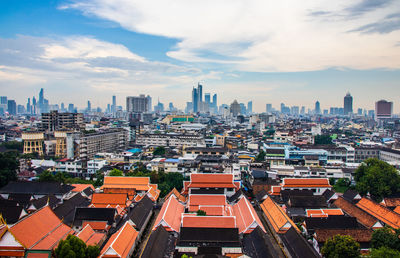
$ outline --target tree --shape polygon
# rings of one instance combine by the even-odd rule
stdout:
[[[69,234],[66,240],[61,240],[58,245],[54,252],[55,256],[55,257],[60,258],[69,257],[67,258],[73,257],[71,258],[78,257],[85,257],[92,258],[96,257],[100,254],[100,250],[98,246],[86,246],[86,245],[82,240],[77,237]]]
[[[15,152],[3,152],[5,153],[0,153],[0,187],[2,187],[8,184],[8,182],[17,180],[17,175],[16,173],[19,167],[19,165],[16,154]]]
[[[327,240],[322,248],[321,252],[324,257],[329,258],[340,258],[345,257],[347,258],[360,257],[360,247],[359,243],[354,240],[351,236],[345,235],[337,235],[332,238]]]
[[[332,139],[330,135],[322,134],[324,135],[315,135],[314,140],[314,144],[317,145],[328,145],[332,144]]]
[[[166,151],[164,147],[162,146],[157,147],[153,152],[153,155],[156,156],[161,156],[165,155]]]
[[[39,176],[39,179],[37,179],[41,182],[55,182],[56,180],[55,176],[48,170],[43,171]]]
[[[197,210],[196,214],[197,212],[197,216],[206,216],[206,212],[203,210]]]
[[[357,169],[355,173],[356,189],[360,194],[364,195],[370,193],[371,197],[375,200],[379,202],[385,197],[395,194],[400,193],[400,176],[394,167],[383,161],[379,160],[375,158],[371,158],[364,161]]]
[[[400,230],[392,230],[394,229],[388,227],[384,227],[374,231],[372,235],[371,243],[371,247],[377,249],[381,248],[382,247],[386,247],[391,249],[395,249],[399,251],[400,251],[400,238],[399,240],[400,234]]]
[[[372,249],[370,253],[369,257],[374,258],[396,258],[400,257],[400,251],[388,248],[383,246],[378,249]]]
[[[256,156],[255,160],[258,162],[263,162],[265,159],[266,154],[262,149],[259,154]]]
[[[109,176],[123,176],[123,172],[120,170],[114,168],[109,174]]]

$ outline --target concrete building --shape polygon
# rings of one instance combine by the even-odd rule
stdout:
[[[237,117],[240,113],[241,111],[241,107],[239,103],[236,101],[238,100],[234,100],[232,104],[230,106],[230,113],[231,113],[233,117]]]
[[[60,113],[57,111],[52,111],[48,113],[42,113],[42,118],[41,129],[49,132],[53,132],[57,130],[68,129],[78,129],[84,125],[83,113]]]
[[[24,145],[23,153],[25,154],[34,153],[38,153],[39,155],[43,155],[44,147],[43,149],[44,143],[44,133],[42,132],[23,132],[22,134],[22,138]]]
[[[151,146],[151,145],[156,146],[161,146],[180,147],[184,146],[188,147],[205,146],[205,141],[203,135],[189,134],[155,134],[143,133],[145,134],[140,134],[136,136],[136,144]]]
[[[393,102],[389,102],[385,100],[380,100],[375,103],[375,120],[388,119],[392,118],[393,108]]]
[[[149,112],[149,98],[142,94],[139,96],[132,96],[126,97],[126,109],[128,113],[131,112],[138,113]]]
[[[349,94],[351,93],[347,93],[345,97],[344,98],[344,115],[348,115],[353,113],[353,97]]]

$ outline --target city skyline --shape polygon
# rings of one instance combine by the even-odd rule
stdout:
[[[176,107],[183,110],[190,99],[190,90],[199,82],[219,97],[218,102],[229,104],[236,98],[239,103],[253,100],[253,112],[264,112],[266,102],[277,108],[282,103],[292,106],[304,106],[312,108],[317,100],[321,103],[321,110],[334,106],[339,106],[348,90],[354,98],[353,108],[373,109],[376,101],[383,99],[394,102],[394,113],[400,113],[400,107],[395,103],[400,94],[400,69],[399,21],[400,6],[390,0],[373,2],[362,0],[350,3],[346,1],[323,1],[316,3],[265,3],[261,1],[214,2],[181,2],[173,7],[165,2],[151,1],[144,3],[99,0],[83,1],[21,1],[1,1],[0,21],[3,25],[0,29],[0,91],[18,103],[25,103],[28,96],[21,95],[42,88],[46,89],[47,97],[57,103],[72,103],[85,108],[89,99],[93,108],[109,102],[109,97],[116,94],[118,103],[124,103],[125,96],[145,94],[166,104],[173,100]],[[207,13],[199,24],[192,16],[193,12]],[[155,10],[169,10],[161,13]],[[253,26],[262,23],[266,26]]]

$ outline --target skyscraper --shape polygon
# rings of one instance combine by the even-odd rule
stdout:
[[[209,106],[211,104],[210,93],[205,93],[204,98],[205,98],[204,102],[205,100],[205,104],[206,102]]]
[[[28,101],[26,106],[26,110],[29,115],[31,112],[31,107],[30,98],[28,98]]]
[[[347,93],[345,97],[344,98],[344,115],[348,115],[352,113],[353,113],[353,97],[349,94],[351,93]]]
[[[217,94],[214,94],[213,97],[213,104],[215,108],[218,107],[217,100]]]
[[[152,99],[150,95],[146,95],[148,96],[145,98],[147,98],[148,108],[147,112],[151,112],[152,110]]]
[[[247,112],[248,114],[252,114],[253,112],[253,107],[252,109],[253,102],[251,101],[249,101],[247,107]]]
[[[148,112],[148,99],[144,96],[146,95],[141,94],[140,96],[136,97],[131,97],[133,96],[126,97],[126,108],[127,112],[134,112],[139,113]]]
[[[114,94],[112,97],[112,102],[111,111],[112,113],[116,112],[116,97]]]
[[[266,104],[266,112],[268,113],[272,113],[272,104]]]
[[[199,102],[203,102],[203,87],[199,82],[198,84],[198,98]]]
[[[87,106],[87,111],[90,112],[91,110],[91,103],[88,99]]]
[[[8,113],[11,115],[16,115],[17,113],[17,106],[15,100],[8,100],[8,104],[7,102],[8,105],[7,110],[8,108]]]
[[[241,111],[241,107],[239,103],[238,104],[237,100],[234,100],[232,104],[230,106],[230,112],[233,116],[234,117],[238,116]]]
[[[0,99],[0,113],[3,114],[7,111],[8,105],[7,96],[1,96]]]
[[[318,101],[316,101],[315,106],[315,114],[321,114],[320,102]]]
[[[193,109],[193,113],[197,113],[198,111],[198,104],[199,100],[198,89],[194,88],[193,87],[192,93],[192,97]]]
[[[383,119],[389,119],[392,117],[393,107],[393,102],[389,102],[385,100],[380,100],[375,103],[375,116],[376,120]]]

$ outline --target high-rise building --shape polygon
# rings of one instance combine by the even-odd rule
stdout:
[[[90,112],[92,110],[91,105],[91,103],[88,99],[87,106],[87,111]]]
[[[244,103],[240,103],[240,114],[245,115],[247,112],[246,107]]]
[[[251,101],[249,101],[247,106],[247,110],[248,114],[252,114],[253,112],[253,102]]]
[[[304,115],[305,113],[305,106],[302,106],[300,112],[301,115]]]
[[[358,108],[357,113],[358,115],[362,115],[363,113],[363,109],[362,108]]]
[[[348,115],[353,113],[353,97],[349,94],[351,93],[347,93],[345,97],[344,98],[344,115]]]
[[[150,95],[147,95],[146,99],[147,98],[148,109],[147,112],[151,112],[152,110],[152,99]]]
[[[197,113],[198,111],[199,98],[198,89],[194,88],[193,87],[192,93],[192,97],[193,109],[193,113]]]
[[[272,113],[272,104],[266,104],[266,112],[268,113]]]
[[[68,112],[70,113],[74,113],[75,107],[74,109],[74,104],[70,103],[68,106]]]
[[[28,101],[26,106],[26,110],[29,115],[31,112],[31,107],[30,98],[28,98]]]
[[[18,114],[22,114],[26,113],[26,109],[25,109],[24,105],[17,105],[17,112]]]
[[[199,102],[203,102],[203,87],[199,82],[198,84],[198,98]]]
[[[318,101],[316,101],[315,106],[315,114],[321,114],[320,102]]]
[[[53,131],[57,130],[66,129],[70,129],[79,128],[84,125],[83,113],[60,113],[57,111],[52,111],[48,113],[42,113],[42,118],[41,129],[53,132]]]
[[[33,97],[32,100],[32,105],[31,112],[32,114],[36,114],[37,106],[37,102],[35,97]]]
[[[217,94],[214,94],[213,97],[213,105],[216,109],[218,107],[217,98]]]
[[[8,106],[7,96],[1,96],[0,99],[0,114],[4,114],[7,110]]]
[[[241,107],[239,103],[236,101],[238,100],[234,100],[232,104],[230,106],[230,113],[231,113],[233,117],[237,117],[240,113],[241,111]]]
[[[8,100],[7,103],[8,104],[7,107],[8,113],[11,115],[16,115],[17,113],[17,106],[15,100]]]
[[[385,100],[380,100],[375,103],[375,118],[376,120],[383,119],[388,119],[392,118],[393,108],[393,102],[389,102]]]
[[[211,103],[210,93],[205,93],[204,98],[204,102],[208,104],[209,106]]]
[[[298,116],[299,114],[299,106],[292,106],[291,109],[291,114],[295,116]]]
[[[116,112],[116,97],[114,94],[112,97],[112,101],[111,112],[114,113]]]
[[[132,96],[126,97],[126,108],[127,112],[134,112],[139,113],[148,112],[148,100],[146,96],[142,94],[141,95],[136,97]]]

